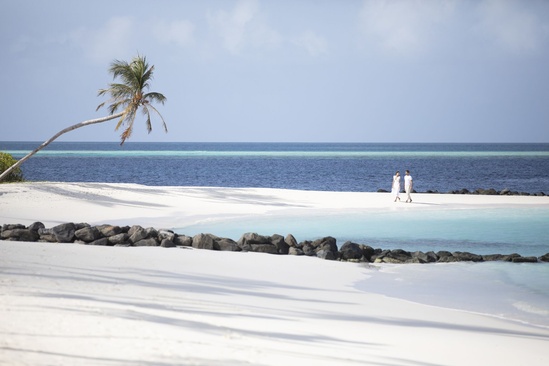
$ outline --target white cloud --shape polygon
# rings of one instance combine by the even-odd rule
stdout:
[[[453,13],[455,4],[453,0],[445,1],[398,0],[365,0],[359,15],[359,27],[368,45],[372,45],[397,54],[416,54],[429,48],[433,38],[437,31],[437,26],[444,23]]]
[[[281,39],[278,33],[269,27],[262,19],[259,7],[259,3],[255,0],[239,0],[231,11],[220,10],[215,13],[208,16],[210,26],[214,31],[222,40],[224,48],[234,54],[238,53],[243,49],[250,46],[255,47],[265,47],[275,45],[279,43]]]
[[[304,48],[311,56],[319,56],[327,53],[328,49],[326,40],[312,31],[309,30],[301,34],[301,35],[294,39],[293,43],[299,46]]]
[[[161,21],[157,21],[153,28],[154,33],[156,38],[160,41],[164,43],[173,43],[181,47],[187,46],[193,43],[194,39],[194,31],[195,27],[193,23],[189,21],[184,20],[168,23]]]
[[[91,30],[83,28],[72,31],[68,38],[74,43],[81,47],[86,55],[93,60],[100,63],[104,63],[116,58],[122,58],[129,53],[135,52],[138,45],[135,41],[140,37],[136,36],[133,18],[128,17],[113,17],[103,26],[95,30]]]
[[[536,8],[530,6],[534,2],[525,2],[514,0],[488,0],[482,2],[478,8],[480,19],[477,29],[487,38],[503,48],[514,52],[529,51],[537,49],[547,38],[549,34],[549,24],[538,17]]]

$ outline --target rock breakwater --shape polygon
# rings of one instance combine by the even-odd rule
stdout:
[[[381,249],[362,244],[347,242],[338,248],[336,238],[329,236],[314,240],[298,242],[292,234],[284,236],[276,234],[268,236],[252,233],[244,233],[238,241],[205,233],[190,236],[178,234],[168,229],[145,228],[141,226],[92,225],[85,223],[65,223],[49,228],[39,221],[27,226],[20,224],[3,224],[0,231],[0,239],[7,241],[43,242],[60,243],[73,243],[89,245],[135,247],[144,246],[157,246],[166,248],[187,247],[210,250],[256,252],[282,255],[313,256],[329,260],[376,263],[442,263],[466,261],[478,262],[489,261],[504,261],[518,263],[549,262],[549,253],[539,257],[530,256],[524,257],[518,254],[498,254],[482,255],[466,252],[433,251],[427,252],[411,252],[400,249]]]

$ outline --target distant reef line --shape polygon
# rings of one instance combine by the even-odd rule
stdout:
[[[514,196],[549,196],[543,192],[539,192],[533,193],[521,191],[516,191],[508,189],[504,189],[499,191],[493,188],[485,189],[477,189],[472,191],[465,188],[457,190],[451,190],[447,192],[440,192],[436,190],[428,190],[424,192],[413,190],[412,193],[442,194],[482,195],[491,195]],[[380,193],[387,193],[391,191],[383,189],[378,189],[377,192]],[[405,193],[402,190],[401,193]]]
[[[362,263],[433,263],[501,261],[517,263],[526,263],[549,262],[549,253],[539,256],[522,256],[516,253],[510,254],[500,254],[480,255],[468,252],[450,251],[411,252],[400,249],[376,249],[368,245],[347,241],[339,248],[334,237],[328,236],[317,239],[298,242],[292,234],[284,236],[276,234],[268,236],[255,233],[244,233],[238,241],[206,233],[197,234],[193,236],[181,235],[169,229],[156,229],[152,227],[145,228],[139,225],[127,226],[119,226],[106,224],[93,226],[86,223],[66,223],[47,228],[40,221],[27,226],[20,224],[3,224],[0,230],[0,239],[6,241],[43,242],[54,243],[72,243],[86,245],[126,247],[136,247],[191,248],[211,250],[239,252],[254,252],[281,255],[312,256],[323,259]]]

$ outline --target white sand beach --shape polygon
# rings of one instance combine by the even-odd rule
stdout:
[[[140,247],[136,248],[98,247],[75,244],[30,243],[0,241],[0,364],[11,365],[546,365],[549,361],[549,327],[541,324],[528,324],[500,317],[497,312],[482,314],[416,303],[368,291],[364,284],[377,266],[324,260],[316,258],[248,253],[221,252],[183,248]],[[400,210],[405,214],[415,210],[502,207],[548,207],[548,197],[435,195],[415,194],[413,204],[393,203],[390,194],[192,187],[153,187],[130,184],[83,183],[40,183],[0,184],[0,224],[42,222],[48,227],[67,222],[86,222],[92,224],[140,225],[171,229],[187,223],[251,215],[310,215],[328,210],[343,212],[363,209]],[[445,266],[433,266],[433,276]],[[462,288],[460,296],[467,296],[467,288]]]

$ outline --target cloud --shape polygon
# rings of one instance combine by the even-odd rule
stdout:
[[[182,20],[169,23],[162,21],[157,21],[153,28],[154,35],[160,42],[167,43],[172,43],[178,46],[183,47],[187,46],[193,43],[195,26],[192,22],[185,20]]]
[[[539,18],[538,14],[540,10],[535,7],[536,2],[524,2],[516,0],[487,0],[478,5],[478,12],[480,19],[477,28],[485,37],[500,47],[513,52],[530,51],[536,50],[546,41],[549,34],[549,23]],[[549,9],[546,7],[540,11],[545,12]]]
[[[80,28],[71,32],[68,37],[69,40],[83,49],[85,54],[91,59],[102,64],[116,58],[122,58],[137,49],[137,41],[139,38],[135,31],[134,20],[130,17],[113,17],[106,22],[102,27],[94,30],[90,30],[86,28]]]
[[[259,7],[259,3],[255,0],[239,0],[231,11],[219,10],[213,14],[209,14],[208,19],[210,26],[221,39],[225,49],[234,54],[238,54],[243,49],[247,47],[254,47],[259,48],[271,46],[278,44],[281,40],[280,35],[266,24],[262,19]]]
[[[429,48],[434,36],[437,32],[437,27],[442,24],[452,15],[455,5],[454,1],[393,0],[389,1],[379,0],[365,0],[359,14],[359,28],[366,41],[367,46],[379,47],[384,50],[392,53],[414,55]]]
[[[312,56],[319,56],[328,52],[328,49],[326,40],[310,30],[306,31],[299,36],[294,39],[293,43],[303,48]]]

